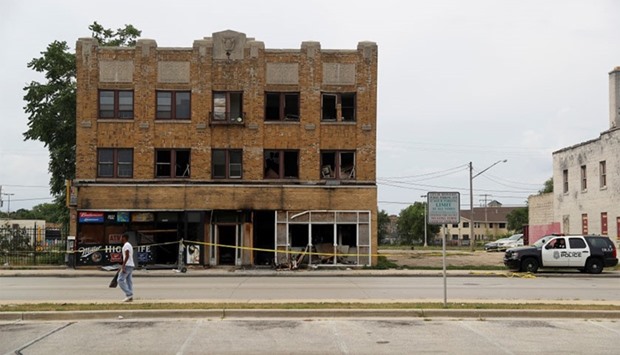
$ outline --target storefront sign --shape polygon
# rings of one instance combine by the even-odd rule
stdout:
[[[132,222],[150,222],[154,221],[154,214],[152,213],[133,213],[132,216]]]
[[[117,212],[116,217],[117,215],[117,219],[116,221],[120,223],[125,223],[129,222],[130,218],[129,217],[129,212]]]
[[[122,234],[110,234],[108,237],[108,243],[111,244],[121,244],[121,242]]]
[[[104,214],[100,212],[79,212],[78,216],[79,220],[78,219],[79,223],[103,223],[104,221]]]
[[[80,265],[105,265],[115,263],[122,263],[122,245],[97,245],[95,246],[88,246],[80,247],[77,251],[77,255]],[[153,259],[150,246],[146,246],[137,246],[135,249],[137,253],[137,259],[139,264],[146,264],[153,261]]]

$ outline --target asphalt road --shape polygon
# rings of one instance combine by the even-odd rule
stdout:
[[[121,319],[69,322],[30,322],[26,321],[0,322],[0,354],[126,354],[130,353],[153,354],[406,354],[418,353],[459,354],[618,354],[620,323],[608,320],[556,319],[543,320],[510,318],[498,319],[432,319],[410,318],[388,319],[384,318],[350,319],[212,319],[147,319],[141,320]]]
[[[308,276],[302,277],[134,277],[135,300],[157,302],[170,301],[185,302],[190,301],[213,302],[327,302],[331,301],[356,302],[443,301],[443,279],[439,277],[325,277]],[[620,281],[615,278],[578,275],[574,276],[565,275],[553,277],[519,278],[493,277],[448,277],[448,301],[507,301],[511,302],[562,301],[620,304]],[[81,277],[73,278],[51,277],[0,277],[0,303],[46,302],[114,302],[124,298],[120,289],[108,289],[109,279],[104,277]]]

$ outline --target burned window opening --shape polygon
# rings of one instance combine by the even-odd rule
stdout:
[[[321,168],[320,173],[322,179],[335,179],[348,180],[355,179],[355,152],[339,151],[334,152],[332,151],[321,152]]]
[[[190,150],[156,150],[156,177],[161,178],[181,178],[179,177],[190,178]]]
[[[299,98],[299,93],[266,93],[265,104],[265,121],[277,121],[288,120],[295,121],[299,120],[299,111],[300,107]]]
[[[299,163],[298,161],[299,155],[298,151],[290,151],[266,150],[264,153],[264,179],[294,179],[299,177]]]
[[[356,93],[344,93],[332,94],[324,93],[322,96],[322,121],[331,121],[352,122],[356,121]]]

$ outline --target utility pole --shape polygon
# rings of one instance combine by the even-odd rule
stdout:
[[[479,172],[475,175],[473,175],[473,167],[472,162],[469,162],[469,172],[470,194],[470,239],[471,251],[475,250],[474,222],[473,194],[473,179],[478,176],[482,174],[493,167],[498,164],[508,162],[505,158],[504,160],[499,160],[494,163],[488,167]]]
[[[7,219],[10,219],[10,206],[11,196],[14,196],[14,193],[2,193],[0,194],[8,197],[7,212]]]
[[[426,247],[428,246],[427,241],[427,203],[423,201],[424,209],[424,247]],[[421,195],[422,198],[427,198],[427,195]]]
[[[488,228],[488,220],[487,209],[488,205],[487,198],[491,196],[493,196],[489,194],[481,194],[483,195],[479,195],[484,197],[484,204],[485,222],[485,229],[487,232],[488,235],[489,226]]]

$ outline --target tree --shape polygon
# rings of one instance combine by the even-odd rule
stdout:
[[[400,211],[398,222],[398,230],[400,238],[402,244],[411,244],[422,241],[424,237],[424,209],[426,208],[426,204],[421,202],[415,202],[415,203]],[[439,226],[435,225],[427,225],[427,233],[429,237],[439,232]]]
[[[380,245],[385,243],[385,239],[387,236],[388,231],[387,230],[388,224],[390,223],[388,213],[384,210],[382,210],[378,212],[377,219],[378,219],[377,224],[378,232],[377,230],[378,236],[378,242]]]
[[[520,207],[516,208],[512,211],[506,216],[508,224],[507,223],[508,230],[519,231],[523,230],[523,226],[528,224],[528,207]]]
[[[26,140],[37,140],[43,142],[49,151],[50,192],[55,196],[55,204],[64,216],[64,223],[68,222],[68,212],[65,205],[65,180],[75,179],[76,99],[76,62],[75,53],[70,51],[66,41],[55,41],[47,46],[41,57],[32,59],[26,66],[37,72],[44,74],[45,82],[32,81],[24,88],[26,105],[24,109],[28,116],[28,130],[23,134]],[[126,25],[116,31],[106,29],[95,21],[89,28],[92,32],[92,36],[98,40],[100,46],[121,46],[134,45],[141,32],[131,25]]]
[[[540,190],[538,191],[540,195],[541,194],[554,192],[553,191],[553,177],[550,178],[544,182],[544,187]]]

